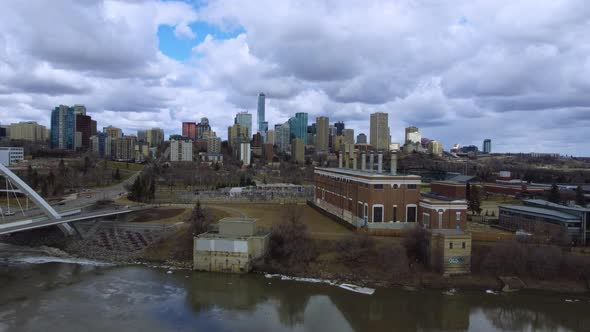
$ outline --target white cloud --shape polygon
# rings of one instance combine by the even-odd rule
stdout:
[[[572,141],[587,141],[588,113],[590,109],[590,22],[590,8],[584,0],[542,1],[463,1],[445,2],[402,0],[398,1],[264,0],[249,2],[234,0],[211,0],[198,9],[181,1],[57,0],[53,2],[5,0],[0,15],[0,121],[5,122],[32,119],[48,124],[49,110],[60,103],[85,103],[101,125],[116,124],[129,130],[156,125],[163,127],[169,133],[180,132],[180,121],[194,121],[206,115],[220,135],[225,136],[235,112],[245,109],[254,111],[257,92],[264,91],[268,97],[267,113],[271,126],[284,121],[298,111],[308,112],[310,123],[319,115],[328,115],[332,122],[343,120],[358,133],[368,131],[369,112],[388,111],[394,140],[402,140],[404,125],[421,125],[424,136],[441,140],[447,146],[454,143],[479,144],[483,138],[493,138],[495,147],[508,151],[523,150],[553,151],[588,155],[590,148]],[[180,62],[160,53],[157,32],[160,25],[173,26],[175,37],[182,39],[205,38],[194,49],[191,59]],[[220,40],[212,35],[198,37],[189,25],[197,20],[215,26],[225,32],[235,32],[235,37]]]

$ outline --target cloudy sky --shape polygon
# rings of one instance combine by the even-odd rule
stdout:
[[[484,138],[492,138],[494,151],[556,152],[590,156],[590,7],[586,0],[383,0],[258,0],[180,1],[128,0],[108,1],[86,0],[2,0],[0,15],[0,124],[32,119],[48,126],[50,109],[60,104],[85,104],[101,127],[110,124],[121,127],[130,135],[140,128],[163,127],[167,134],[180,133],[182,121],[197,121],[205,115],[222,138],[237,111],[248,110],[255,114],[257,92],[264,91],[267,96],[267,119],[271,125],[284,122],[297,111],[309,112],[310,121],[320,114],[329,116],[330,122],[345,121],[346,126],[368,134],[369,114],[377,111],[388,112],[393,141],[403,141],[403,128],[412,124],[421,128],[422,136],[440,140],[447,149],[454,143],[479,145]]]

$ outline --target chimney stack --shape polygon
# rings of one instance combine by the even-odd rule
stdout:
[[[362,152],[361,155],[361,169],[362,171],[366,171],[366,152]]]
[[[370,153],[369,164],[370,173],[371,172],[375,171],[374,170],[374,154],[372,150]]]
[[[354,171],[355,170],[357,170],[357,156],[356,152],[353,152],[352,157],[352,162]]]
[[[338,168],[342,169],[343,167],[343,154],[341,150],[339,153]]]
[[[378,169],[378,173],[382,173],[382,169],[383,169],[382,165],[383,159],[383,154],[384,153],[380,152],[378,154],[378,163],[377,167]]]
[[[397,154],[393,153],[392,155],[391,153],[391,175],[397,175]]]

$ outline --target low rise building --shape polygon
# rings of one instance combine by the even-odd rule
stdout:
[[[436,271],[440,272],[445,275],[462,274],[470,273],[471,267],[471,235],[460,230],[444,229],[438,229],[429,231],[429,263],[431,268]]]
[[[10,166],[15,164],[23,160],[24,160],[24,148],[20,147],[0,147],[0,164],[3,164],[5,166]]]
[[[499,226],[512,231],[524,231],[532,234],[550,236],[565,234],[569,235],[574,242],[581,245],[586,245],[590,238],[590,234],[588,225],[590,222],[590,209],[576,206],[567,206],[553,203],[543,200],[531,199],[529,200],[523,200],[524,206],[514,205],[503,205],[499,206]]]
[[[49,137],[49,133],[48,129],[44,126],[40,125],[36,122],[29,121],[25,122],[14,123],[10,125],[10,136],[9,134],[11,140],[23,140],[37,142],[47,141]]]
[[[223,218],[218,222],[219,230],[200,234],[194,238],[194,259],[193,270],[216,272],[245,273],[251,270],[252,261],[265,255],[267,251],[269,238],[269,232],[256,226],[256,219],[246,218]]]

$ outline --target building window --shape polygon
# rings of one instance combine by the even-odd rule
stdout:
[[[417,209],[415,205],[407,205],[406,210],[406,222],[416,222],[416,215]]]
[[[456,212],[456,221],[460,221],[461,219],[461,212]]]
[[[453,249],[453,243],[451,242],[449,242],[449,249]]]
[[[394,184],[393,187],[394,189],[398,189],[399,187],[399,185],[398,184]]]
[[[383,205],[373,205],[373,222],[383,222]]]
[[[466,247],[466,243],[464,242],[462,242],[462,249],[465,249]]]
[[[393,206],[393,222],[397,222],[397,206]]]
[[[357,208],[358,212],[357,210],[357,215],[359,218],[363,218],[363,204],[362,202],[358,202]]]
[[[375,184],[374,187],[374,189],[383,189],[383,184]]]
[[[430,215],[427,213],[423,213],[423,218],[422,223],[424,226],[424,227],[428,228],[430,221]]]
[[[408,184],[407,187],[409,189],[417,189],[417,185],[415,184]]]

